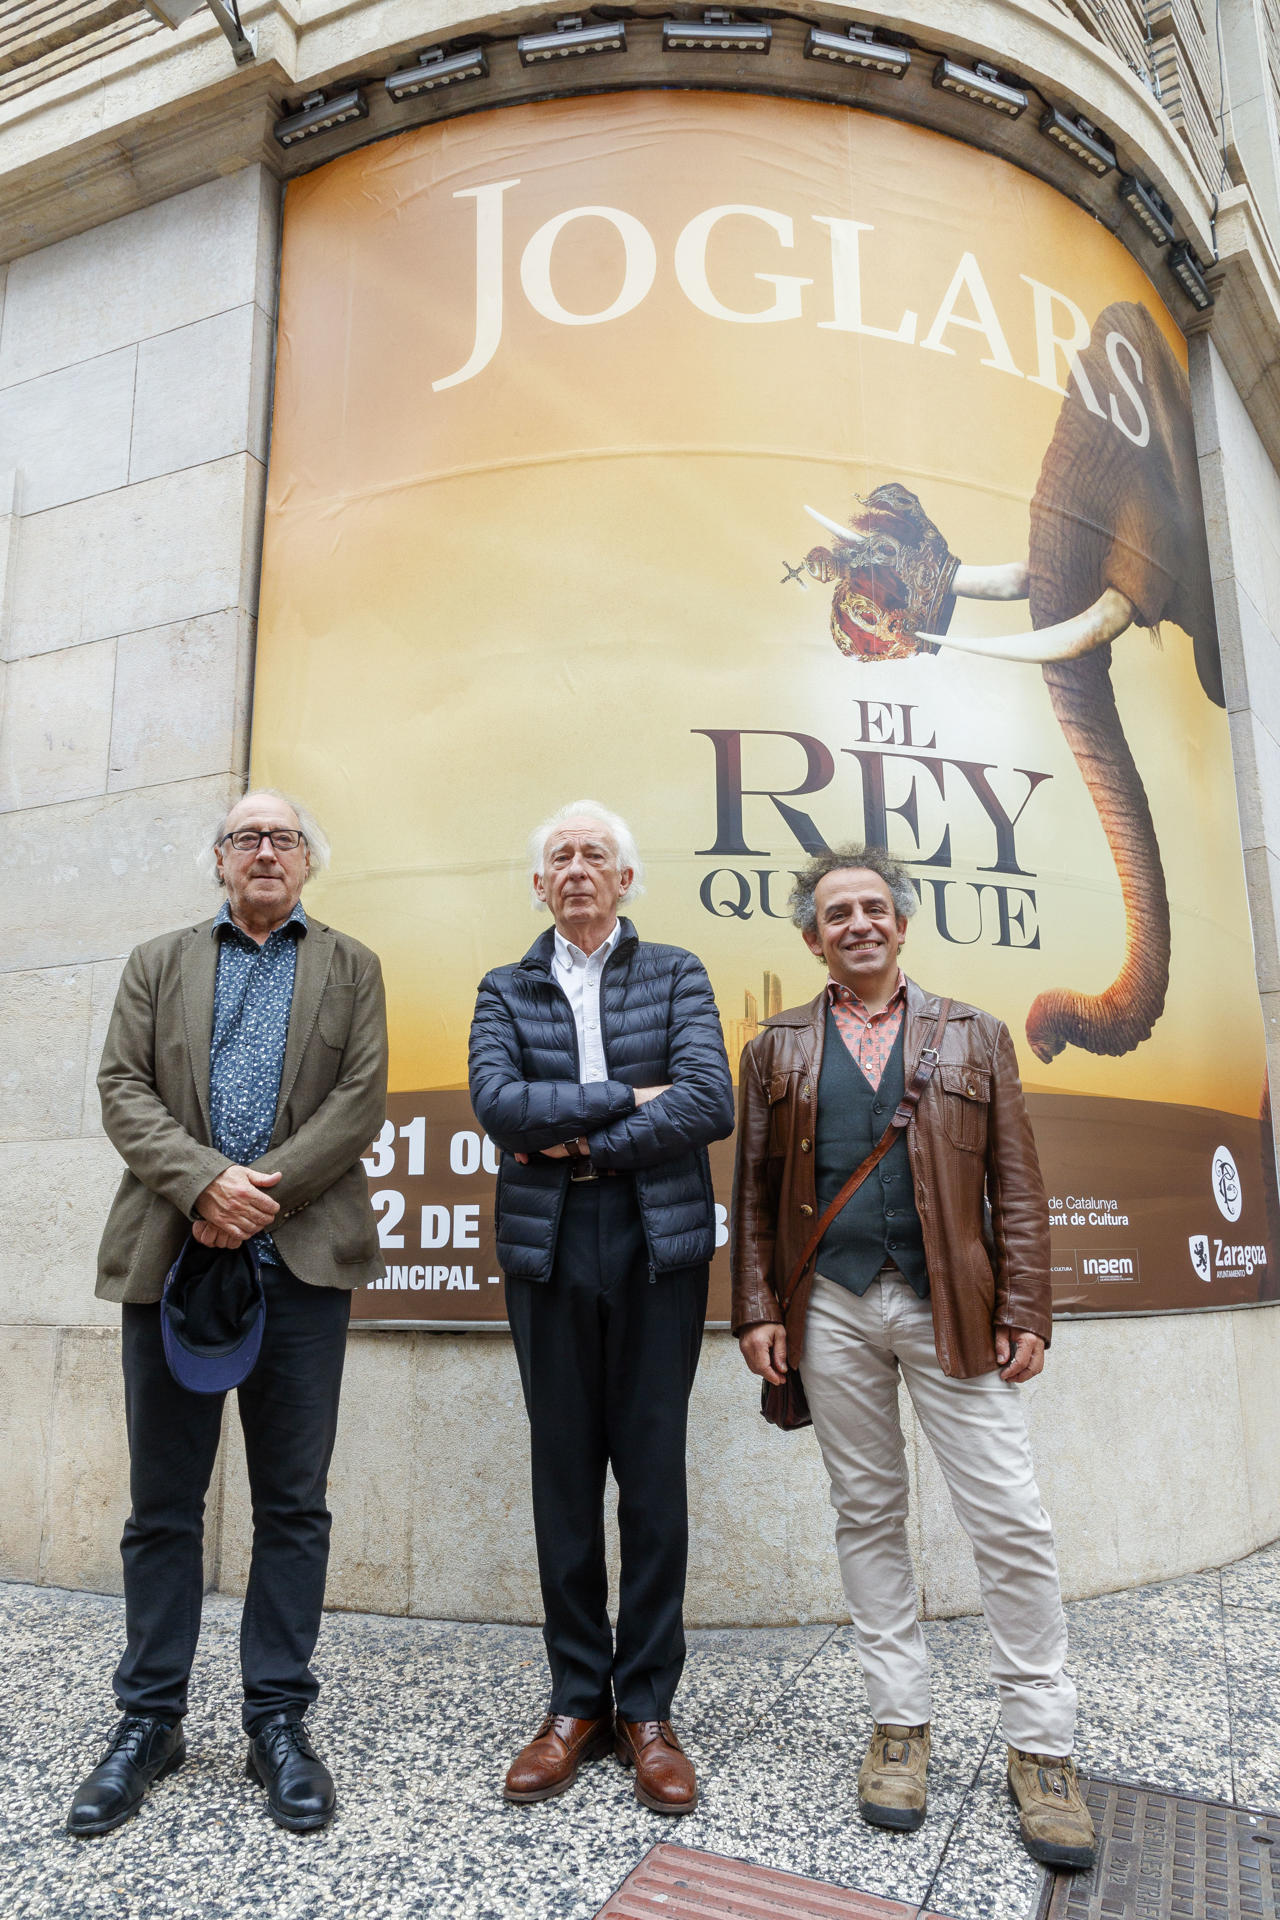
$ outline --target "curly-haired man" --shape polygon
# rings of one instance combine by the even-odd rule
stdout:
[[[796,879],[793,920],[829,978],[811,1004],[776,1015],[742,1054],[733,1230],[733,1325],[749,1368],[778,1387],[798,1367],[837,1508],[837,1549],[875,1728],[857,1781],[860,1811],[870,1824],[909,1832],[924,1821],[930,1736],[929,1672],[906,1533],[908,1482],[898,1408],[898,1378],[904,1380],[976,1556],[1014,1796],[1026,1845],[1036,1859],[1066,1869],[1092,1865],[1095,1834],[1071,1763],[1076,1693],[1064,1670],[1066,1634],[1051,1526],[1040,1500],[1017,1386],[1040,1372],[1051,1331],[1047,1202],[1009,1030],[992,1014],[927,993],[903,974],[898,960],[916,897],[906,872],[879,847],[849,847],[819,856]],[[837,1210],[840,1193],[895,1125],[891,1143]]]

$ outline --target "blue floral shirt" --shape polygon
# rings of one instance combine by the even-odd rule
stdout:
[[[213,935],[219,942],[210,1061],[210,1112],[213,1146],[237,1165],[250,1166],[267,1151],[274,1128],[295,978],[298,940],[307,934],[307,919],[299,902],[286,922],[259,945],[234,926],[228,903],[224,903],[213,923]],[[251,1241],[262,1263],[283,1265],[269,1233],[263,1231]]]

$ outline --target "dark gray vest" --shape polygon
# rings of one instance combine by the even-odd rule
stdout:
[[[916,1204],[904,1131],[832,1223],[819,1247],[816,1271],[859,1294],[864,1293],[886,1261],[891,1259],[921,1299],[928,1296],[929,1286],[922,1231]],[[904,1020],[878,1087],[874,1090],[848,1050],[828,1006],[816,1124],[815,1167],[818,1206],[820,1214],[880,1139],[904,1093]]]

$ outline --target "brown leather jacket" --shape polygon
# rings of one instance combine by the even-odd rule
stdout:
[[[908,1148],[928,1267],[937,1354],[944,1373],[957,1378],[975,1377],[996,1367],[993,1326],[1013,1327],[1051,1338],[1051,1304],[1047,1200],[1009,1031],[997,1017],[956,1001],[943,1041],[940,1062],[907,1129]],[[775,1015],[743,1052],[739,1081],[737,1144],[731,1241],[733,1331],[783,1318],[778,1303],[817,1219],[813,1144],[827,1005],[825,988],[811,1004]],[[908,980],[903,1067],[908,1085],[940,1010],[940,999]],[[786,1317],[789,1361],[800,1361],[813,1261],[793,1293]],[[984,1194],[991,1206],[996,1270],[984,1242]]]

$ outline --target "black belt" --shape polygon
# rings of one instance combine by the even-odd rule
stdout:
[[[572,1162],[570,1170],[570,1183],[582,1183],[593,1182],[603,1178],[620,1177],[622,1170],[597,1168],[584,1158]]]

